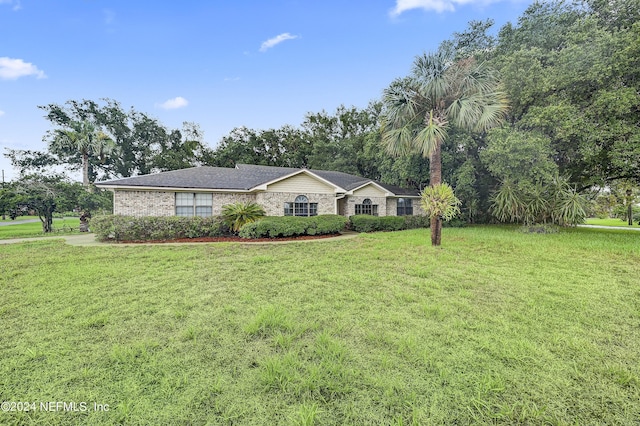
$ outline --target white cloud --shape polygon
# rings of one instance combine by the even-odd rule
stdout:
[[[260,52],[264,52],[269,49],[284,41],[298,38],[298,36],[287,33],[283,33],[266,41],[262,43],[260,48]]]
[[[160,104],[156,104],[157,107],[167,110],[182,108],[187,106],[188,102],[185,98],[178,96],[178,97],[171,99],[168,100]]]
[[[6,113],[4,111],[0,110],[0,117],[4,115]]]
[[[17,11],[21,9],[22,8],[20,0],[0,0],[0,4],[5,4],[12,5],[12,9],[13,11]]]
[[[35,75],[38,79],[47,78],[44,72],[31,63],[24,62],[22,59],[14,59],[7,57],[0,57],[0,79],[13,80],[24,76]]]
[[[239,81],[240,79],[240,77],[228,77],[224,78],[224,81],[226,82],[230,82]]]
[[[448,11],[452,12],[455,11],[455,6],[467,4],[471,3],[486,4],[501,0],[396,0],[396,4],[390,13],[391,16],[396,17],[406,11],[414,9],[422,9],[426,11],[434,11],[440,13]]]

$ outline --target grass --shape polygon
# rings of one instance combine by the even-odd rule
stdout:
[[[609,226],[624,227],[629,227],[627,220],[620,219],[616,218],[608,218],[604,219],[594,218],[588,218],[584,223],[591,225]],[[640,228],[640,224],[635,223],[630,227],[636,228]]]
[[[428,230],[372,234],[349,240],[279,245],[208,244],[188,246],[126,246],[70,247],[54,240],[4,246],[0,252],[0,324],[0,400],[5,401],[74,401],[109,405],[109,411],[0,413],[0,424],[224,424],[359,425],[500,424],[634,424],[640,417],[640,236],[636,232],[576,229],[548,235],[523,234],[510,227],[444,228],[442,249],[431,248]]]
[[[28,223],[6,225],[0,226],[0,239],[7,239],[31,237],[56,236],[61,235],[69,235],[79,233],[79,218],[54,218],[53,223],[53,232],[46,234],[42,232],[42,225],[40,221]]]
[[[0,217],[0,222],[9,222],[27,220],[38,219],[38,216],[17,216],[15,220],[12,220],[7,213],[5,216],[5,218],[3,221],[1,214]]]

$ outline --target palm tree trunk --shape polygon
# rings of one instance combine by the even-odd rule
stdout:
[[[441,149],[441,145],[440,141],[437,141],[433,150],[430,156],[430,186],[433,186],[441,184],[442,178]],[[439,246],[441,243],[441,236],[442,222],[441,218],[436,216],[437,217],[431,217],[430,223],[431,233],[431,238],[432,246]]]
[[[88,154],[85,150],[85,152],[82,152],[83,176],[83,185],[87,190],[89,186],[88,169]]]

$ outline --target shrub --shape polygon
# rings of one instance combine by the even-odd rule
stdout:
[[[461,228],[467,226],[467,222],[464,220],[457,218],[447,221],[443,221],[443,227],[452,228]]]
[[[254,202],[239,202],[237,203],[227,204],[222,207],[222,217],[224,218],[225,222],[231,229],[233,231],[237,233],[243,225],[254,222],[265,216],[265,211],[261,206]]]
[[[403,216],[382,216],[382,217],[367,215],[354,215],[349,218],[351,225],[351,229],[357,232],[395,231],[399,230],[406,229],[406,222]]]
[[[114,215],[94,216],[90,221],[90,226],[99,241],[139,241],[166,240],[182,238],[215,237],[229,234],[229,228],[221,217],[161,217],[152,216],[144,217],[138,217]]]
[[[428,228],[430,227],[430,218],[427,216],[403,216],[405,223],[404,229]]]
[[[550,182],[545,182],[517,184],[511,181],[504,181],[498,190],[493,196],[492,213],[500,222],[516,222],[528,225],[539,223],[551,223],[561,226],[574,226],[583,222],[586,216],[587,204],[586,198],[569,185],[567,178],[557,176]]]
[[[321,216],[303,217],[288,216],[278,217],[266,217],[258,221],[247,224],[240,228],[239,235],[243,238],[270,238],[291,237],[305,235],[319,235],[334,234],[344,229],[348,219],[338,215],[319,215]]]

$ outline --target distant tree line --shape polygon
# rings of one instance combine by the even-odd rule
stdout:
[[[464,220],[472,222],[545,220],[555,214],[549,206],[558,202],[548,188],[561,188],[570,199],[575,193],[594,197],[593,188],[640,186],[640,3],[636,0],[588,0],[573,2],[558,0],[533,3],[514,24],[508,23],[495,33],[492,20],[470,22],[467,29],[442,42],[437,52],[453,52],[452,61],[473,61],[494,72],[509,106],[502,125],[492,129],[447,122],[447,137],[441,140],[441,178],[454,188]],[[240,127],[232,130],[213,148],[207,145],[197,124],[185,123],[182,129],[169,129],[145,113],[123,107],[116,101],[108,99],[98,102],[86,100],[41,106],[53,128],[44,138],[47,148],[42,151],[7,151],[14,165],[25,175],[59,163],[85,170],[88,182],[202,165],[229,167],[242,163],[343,171],[388,183],[420,189],[430,185],[430,159],[422,152],[407,150],[391,155],[383,147],[383,123],[389,118],[390,105],[383,97],[362,108],[340,106],[333,112],[307,113],[299,126],[286,125],[276,129],[263,130]],[[90,138],[73,138],[84,127],[94,129]],[[533,203],[542,207],[531,212],[525,209]],[[403,77],[384,90],[387,94]],[[510,200],[510,204],[499,206],[500,201]]]

